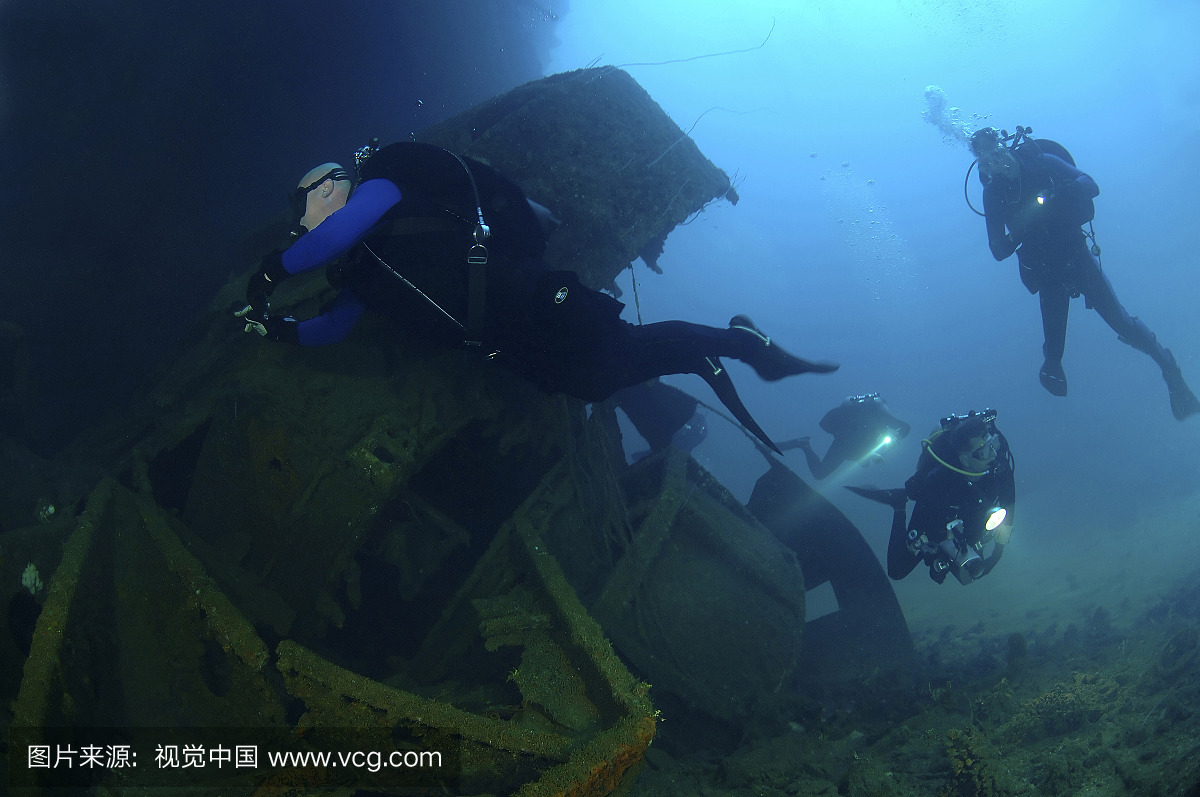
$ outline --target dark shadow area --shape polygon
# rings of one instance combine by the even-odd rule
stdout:
[[[285,192],[313,163],[342,159],[372,136],[398,139],[541,74],[541,57],[551,44],[556,16],[535,4],[500,0],[472,3],[470,15],[448,6],[365,0],[333,5],[313,0],[176,4],[139,0],[113,5],[15,0],[0,7],[0,72],[4,77],[0,146],[8,154],[9,179],[21,188],[0,199],[0,236],[5,242],[6,278],[0,313],[25,340],[30,397],[18,403],[22,417],[4,421],[33,450],[49,454],[136,392],[147,369],[166,354],[231,275],[247,270],[263,252],[239,245],[285,207]]]

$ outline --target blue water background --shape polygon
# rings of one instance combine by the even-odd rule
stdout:
[[[936,84],[970,126],[1032,127],[1035,134],[1062,142],[1100,186],[1095,224],[1106,272],[1127,309],[1144,320],[1173,351],[1193,386],[1200,385],[1200,338],[1195,307],[1200,288],[1195,234],[1200,153],[1200,7],[1188,2],[951,2],[715,3],[574,2],[560,23],[550,72],[593,61],[623,65],[695,140],[704,154],[739,181],[740,203],[715,205],[672,234],[660,262],[664,275],[635,268],[642,321],[683,318],[716,325],[743,311],[785,346],[804,356],[840,361],[840,372],[765,384],[739,362],[729,367],[749,409],[776,440],[810,433],[819,452],[830,440],[816,425],[823,414],[847,395],[879,391],[915,432],[879,466],[843,469],[818,486],[860,526],[878,552],[885,550],[889,511],[843,491],[843,483],[900,486],[917,460],[920,439],[946,414],[994,406],[1017,459],[1018,521],[1009,556],[992,578],[1019,583],[1023,565],[1055,557],[1063,574],[1085,569],[1093,547],[1110,559],[1128,549],[1150,550],[1141,580],[1178,564],[1200,526],[1200,418],[1181,423],[1172,418],[1160,372],[1150,359],[1122,343],[1081,298],[1072,302],[1065,366],[1071,395],[1053,398],[1037,382],[1042,340],[1038,301],[1019,283],[1015,257],[997,264],[988,251],[983,221],[964,200],[964,178],[972,159],[963,142],[947,137],[924,116],[926,87]],[[744,499],[766,465],[733,428],[718,420],[695,455]],[[698,377],[672,377],[671,381],[716,404]],[[633,65],[755,47],[747,52],[656,66]],[[790,452],[787,463],[807,479],[800,452]],[[621,283],[634,318],[629,273]],[[982,206],[974,174],[967,191]]]

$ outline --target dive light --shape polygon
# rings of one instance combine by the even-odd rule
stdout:
[[[988,516],[985,522],[985,530],[990,532],[994,530],[1003,523],[1006,517],[1007,513],[1006,509],[1002,507],[995,507],[989,511]]]

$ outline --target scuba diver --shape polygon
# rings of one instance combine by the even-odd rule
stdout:
[[[894,581],[904,578],[922,561],[928,566],[931,579],[940,584],[950,572],[964,585],[989,573],[999,561],[1011,535],[1015,508],[1014,462],[1006,439],[995,426],[996,411],[990,409],[942,418],[940,425],[923,443],[915,474],[900,489],[882,490],[869,487],[846,487],[855,493],[893,507],[893,517],[887,555],[887,573]],[[909,499],[915,502],[911,518],[905,517]],[[990,544],[991,549],[985,559],[982,555]]]
[[[1098,186],[1090,176],[1076,168],[1072,157],[1062,145],[1046,139],[1033,139],[1030,128],[1018,127],[1015,135],[989,127],[977,130],[969,140],[983,187],[983,212],[974,211],[985,217],[989,246],[996,261],[1017,254],[1022,282],[1031,293],[1039,294],[1044,336],[1044,362],[1039,373],[1040,384],[1054,396],[1066,396],[1068,387],[1062,361],[1065,349],[1069,301],[1083,294],[1086,308],[1094,309],[1125,343],[1150,356],[1160,368],[1168,388],[1172,413],[1179,421],[1200,411],[1200,402],[1190,390],[1171,351],[1160,344],[1147,326],[1123,308],[1102,269],[1092,223]]]
[[[554,219],[547,209],[528,199],[518,186],[484,163],[417,141],[398,143],[380,149],[373,143],[355,153],[358,180],[337,163],[326,163],[307,172],[292,195],[298,237],[288,248],[267,254],[247,287],[247,306],[235,314],[245,321],[244,330],[277,340],[315,347],[344,340],[367,307],[401,324],[405,333],[479,352],[482,362],[500,363],[548,392],[562,392],[590,402],[602,401],[619,389],[665,374],[692,373],[702,376],[733,415],[767,446],[779,450],[745,409],[720,358],[729,357],[747,362],[766,382],[808,372],[827,373],[837,370],[837,364],[806,361],[789,353],[744,315],[735,315],[724,329],[675,320],[636,326],[619,318],[624,305],[616,298],[584,286],[574,271],[552,270],[541,260]],[[273,311],[268,300],[281,280],[322,266],[338,293],[332,304],[316,317],[300,321]]]
[[[799,448],[804,454],[813,477],[818,480],[824,479],[845,461],[858,461],[864,467],[876,460],[882,461],[881,450],[909,434],[911,426],[891,415],[885,402],[878,393],[848,397],[824,416],[819,423],[819,427],[834,437],[823,459],[813,448],[809,436],[779,443],[781,450]]]

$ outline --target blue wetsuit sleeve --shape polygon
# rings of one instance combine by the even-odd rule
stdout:
[[[364,238],[386,212],[400,201],[401,195],[399,188],[389,180],[376,179],[366,181],[356,188],[344,207],[333,213],[313,230],[302,236],[282,254],[283,267],[290,274],[297,274],[317,267],[343,254]]]
[[[330,310],[323,314],[298,323],[297,332],[299,343],[304,346],[320,346],[340,342],[348,335],[364,311],[364,306],[359,298],[350,290],[345,288],[340,291]]]

